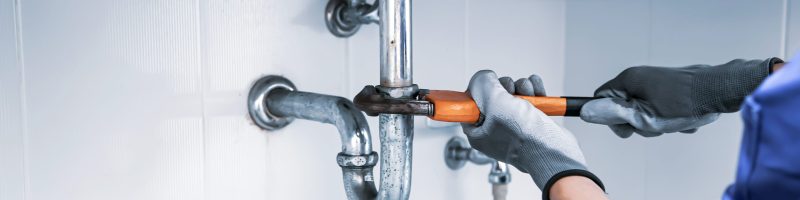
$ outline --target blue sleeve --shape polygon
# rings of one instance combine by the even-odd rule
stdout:
[[[735,199],[739,200],[754,199],[800,199],[800,55],[794,61],[789,63],[766,79],[757,90],[746,99],[741,112],[745,126],[740,151],[735,182],[726,189],[723,199]]]

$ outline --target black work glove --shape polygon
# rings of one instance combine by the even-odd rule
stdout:
[[[744,98],[753,91],[767,77],[770,68],[773,64],[783,62],[779,59],[773,58],[765,60],[734,60],[725,64],[715,66],[703,65],[695,65],[677,68],[645,66],[628,68],[596,90],[595,96],[607,98],[591,101],[585,105],[581,113],[581,117],[584,121],[609,125],[620,137],[628,137],[634,132],[647,136],[655,136],[670,132],[694,132],[698,127],[712,122],[717,119],[719,113],[737,112]]]

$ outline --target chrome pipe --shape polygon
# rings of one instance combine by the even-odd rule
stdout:
[[[412,70],[412,55],[411,51],[412,47],[411,10],[411,0],[380,0],[378,13],[380,18],[380,85],[387,87],[406,87],[413,85]]]
[[[272,114],[281,117],[290,117],[315,121],[335,125],[339,132],[342,145],[342,153],[349,155],[368,155],[372,153],[372,149],[371,136],[368,124],[362,112],[349,100],[341,97],[298,91],[293,91],[278,89],[271,92],[266,99],[266,106]]]
[[[490,157],[475,149],[470,148],[468,152],[468,154],[466,158],[471,162],[480,165],[492,163],[496,163],[497,162],[495,159],[491,158]]]
[[[373,167],[377,162],[377,154],[374,152],[368,156],[351,156],[340,153],[337,157],[337,161],[342,169],[345,193],[349,200],[369,200],[376,199],[378,193],[375,186],[373,174]]]
[[[332,124],[336,126],[339,132],[342,146],[341,151],[337,156],[337,162],[342,170],[344,187],[347,198],[352,200],[361,199],[376,199],[377,191],[374,183],[373,168],[377,163],[378,155],[372,150],[371,135],[367,121],[361,111],[356,108],[350,100],[340,97],[306,92],[294,91],[292,86],[292,90],[281,88],[269,90],[261,90],[266,92],[257,96],[262,96],[266,113],[279,119],[292,118],[297,118]]]
[[[379,0],[380,34],[380,87],[376,87],[390,98],[412,98],[416,96],[418,89],[413,83],[412,58],[411,0]],[[408,199],[410,194],[411,178],[413,135],[413,115],[379,114],[379,130],[381,145],[381,180],[379,195],[379,199]]]
[[[496,161],[492,162],[492,167],[490,171],[489,178],[488,178],[490,183],[493,184],[507,184],[511,182],[511,175],[509,169],[508,164],[500,161]]]
[[[399,199],[404,200],[409,198],[411,183],[412,152],[413,130],[413,116],[409,115],[386,114],[379,115],[381,151],[380,162],[381,162],[380,169],[381,174],[379,195],[380,199]]]
[[[506,200],[507,195],[508,191],[508,185],[511,180],[511,176],[510,172],[508,168],[508,164],[498,161],[492,162],[492,168],[489,175],[489,181],[492,185],[492,195],[494,200]]]
[[[492,193],[495,200],[506,200],[507,186],[511,180],[511,175],[509,169],[508,164],[491,158],[479,151],[470,147],[468,142],[464,139],[460,137],[453,137],[446,143],[444,151],[444,156],[445,164],[451,169],[456,170],[461,168],[468,162],[480,165],[492,163],[492,167],[488,176],[488,181],[492,186]]]

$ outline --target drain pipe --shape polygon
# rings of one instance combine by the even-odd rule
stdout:
[[[389,99],[406,99],[415,98],[418,92],[418,88],[413,82],[412,59],[411,0],[378,0],[379,7],[378,12],[380,19],[380,85],[375,87]],[[412,115],[388,114],[379,114],[379,128],[381,147],[381,182],[379,194],[379,199],[399,199],[404,200],[409,198],[411,183],[412,151],[413,131],[414,127]]]
[[[371,136],[368,124],[362,112],[354,106],[350,100],[341,97],[298,91],[290,81],[280,76],[267,76],[258,80],[251,89],[248,101],[250,116],[257,125],[268,130],[276,130],[288,125],[295,118],[310,120],[335,125],[339,132],[342,145],[341,151],[337,156],[337,162],[342,169],[344,186],[348,199],[374,199],[377,195],[372,172],[377,160],[377,155],[372,149]]]
[[[379,114],[379,130],[381,146],[380,189],[376,194],[372,173],[377,157],[371,148],[369,131],[363,115],[349,100],[338,97],[295,91],[294,86],[288,87],[277,84],[264,84],[258,81],[251,91],[249,104],[251,115],[257,125],[269,130],[280,128],[291,122],[292,117],[334,124],[339,130],[342,137],[342,152],[337,156],[337,160],[343,171],[345,189],[349,199],[408,199],[410,194],[411,180],[413,128],[413,115]],[[411,35],[411,0],[377,0],[380,30],[380,85],[374,87],[389,99],[415,99],[419,91],[412,78]],[[343,5],[359,7],[364,4],[362,0],[330,0],[326,15],[326,22],[329,28],[337,37],[347,37],[359,30],[336,20],[339,15],[337,10]],[[368,14],[366,11],[357,14]]]

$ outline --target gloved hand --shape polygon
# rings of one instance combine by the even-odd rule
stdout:
[[[573,135],[559,126],[543,113],[526,101],[512,96],[514,92],[524,95],[544,95],[545,92],[538,77],[534,75],[527,79],[521,79],[515,83],[508,77],[498,79],[494,72],[487,70],[477,72],[472,78],[467,91],[475,101],[484,118],[476,124],[462,124],[463,129],[472,147],[495,159],[512,165],[524,172],[529,173],[538,187],[545,193],[553,182],[564,176],[575,175],[583,175],[595,181],[601,187],[600,180],[586,170],[585,160],[576,140]]]
[[[726,113],[738,111],[744,97],[754,90],[769,73],[770,67],[775,63],[783,62],[776,58],[764,60],[734,60],[728,63],[716,66],[696,65],[678,68],[644,66],[628,68],[596,90],[595,96],[605,98],[591,101],[584,105],[581,111],[581,117],[584,121],[608,125],[619,137],[626,138],[635,132],[646,137],[650,137],[673,132],[693,133],[701,126],[711,123],[719,117],[719,113]]]

